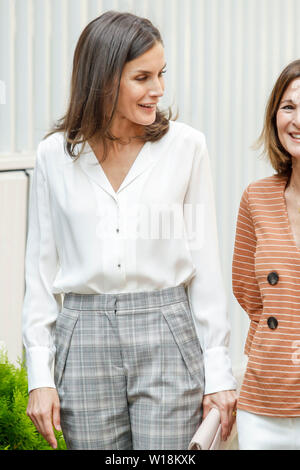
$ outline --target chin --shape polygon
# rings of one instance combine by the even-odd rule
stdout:
[[[135,122],[137,125],[148,126],[154,123],[156,119],[156,112],[153,116],[145,117],[139,119]]]
[[[294,149],[290,148],[292,149],[287,149],[288,153],[296,160],[300,160],[300,150],[298,149]]]
[[[145,121],[144,126],[148,126],[152,125],[155,121],[156,119],[156,115],[154,118],[149,120]]]

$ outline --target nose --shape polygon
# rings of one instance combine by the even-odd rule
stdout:
[[[295,110],[293,122],[296,127],[299,128],[300,128],[300,106],[297,106],[297,109]]]
[[[159,78],[154,79],[151,85],[151,89],[149,93],[151,97],[162,97],[164,93],[164,84],[163,79]]]

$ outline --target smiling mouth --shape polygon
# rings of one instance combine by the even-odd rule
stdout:
[[[290,133],[290,135],[292,138],[292,139],[300,142],[300,133]]]
[[[137,105],[139,106],[146,109],[154,109],[156,108],[156,104],[141,104]]]

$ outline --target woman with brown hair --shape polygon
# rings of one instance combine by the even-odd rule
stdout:
[[[300,449],[300,341],[300,200],[300,60],[296,60],[287,66],[280,75],[274,87],[268,102],[263,130],[259,143],[264,145],[264,149],[275,171],[275,175],[250,184],[243,193],[238,216],[233,263],[233,291],[242,308],[249,314],[250,326],[245,347],[245,352],[249,358],[238,402],[237,424],[240,449]]]
[[[32,189],[26,259],[26,290],[23,309],[25,346],[29,383],[28,415],[54,448],[56,444],[52,426],[62,428],[68,449],[186,449],[201,420],[212,406],[220,408],[224,440],[229,435],[234,419],[232,413],[236,401],[228,351],[229,329],[217,250],[217,238],[208,155],[204,135],[186,125],[172,121],[157,108],[164,91],[165,60],[163,44],[159,32],[148,20],[126,13],[106,12],[86,26],[75,49],[69,109],[64,118],[39,145]],[[50,372],[55,356],[54,381]]]

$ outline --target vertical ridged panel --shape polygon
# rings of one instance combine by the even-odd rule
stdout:
[[[16,15],[15,10],[15,2],[11,0],[0,0],[0,76],[0,80],[5,83],[6,97],[5,104],[0,104],[0,151],[6,151],[13,152],[15,149],[15,122],[16,118],[15,107],[15,94],[16,92],[15,81],[15,19]]]
[[[34,0],[33,10],[34,18],[34,34],[33,57],[33,105],[32,103],[34,118],[34,148],[45,131],[50,126],[51,120],[50,84],[51,78],[51,60],[50,56],[51,48],[51,26],[50,22],[51,14],[51,0]]]

